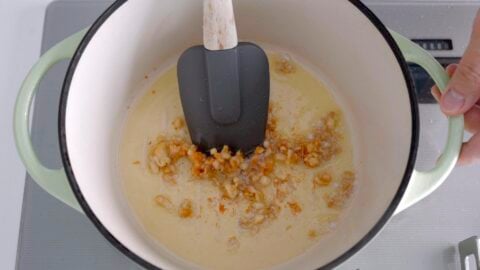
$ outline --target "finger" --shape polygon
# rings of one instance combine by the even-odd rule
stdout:
[[[480,133],[480,106],[476,105],[471,109],[464,115],[465,119],[465,129],[470,132],[474,134]]]
[[[455,73],[458,67],[458,64],[451,64],[446,67],[446,71],[450,78],[451,77],[455,74]]]
[[[442,95],[439,89],[435,84],[431,89],[431,93],[434,98],[435,98],[437,102],[439,102],[441,98],[441,94]]]
[[[465,53],[447,87],[447,91],[443,96],[442,94],[441,103],[442,111],[449,115],[455,115],[462,114],[469,110],[473,105],[477,103],[480,98],[480,15],[477,14],[474,24],[470,42],[465,52]]]
[[[478,133],[473,137],[468,142],[463,145],[462,149],[458,163],[463,166],[466,165],[470,165],[474,163],[476,163],[480,161],[480,133]]]
[[[479,133],[480,131],[480,107],[479,105],[475,105],[474,107],[465,113],[464,118],[465,116],[465,128],[468,132],[473,133]],[[440,100],[441,94],[438,88],[438,87],[433,86],[431,91],[433,96],[438,102],[439,98]]]
[[[441,98],[441,93],[437,85],[434,85],[431,89],[431,93],[438,103],[439,102]],[[458,67],[458,64],[451,64],[446,67],[446,71],[449,77],[452,77]]]
[[[465,129],[470,132],[475,134],[480,132],[480,106],[478,105],[474,105],[470,110],[465,113]],[[450,77],[454,75],[458,67],[458,64],[452,64],[447,66],[446,71],[447,73]],[[441,97],[441,93],[438,87],[435,86],[432,90],[432,94],[435,98],[438,101]],[[476,103],[480,105],[480,100]]]

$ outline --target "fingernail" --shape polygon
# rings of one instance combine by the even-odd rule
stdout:
[[[431,89],[431,93],[433,97],[434,97],[437,102],[441,99],[441,95],[437,87],[433,86]]]
[[[442,108],[447,112],[455,113],[459,111],[463,106],[465,103],[465,99],[463,95],[453,89],[449,89],[443,96],[442,103]]]

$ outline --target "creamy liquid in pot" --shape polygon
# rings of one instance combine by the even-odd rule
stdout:
[[[171,68],[159,76],[147,92],[130,107],[124,127],[119,153],[119,169],[122,180],[124,194],[138,221],[144,229],[156,242],[183,258],[206,269],[264,269],[287,261],[301,254],[314,245],[321,244],[321,237],[334,231],[337,223],[341,221],[341,215],[351,199],[353,184],[353,150],[344,118],[339,107],[323,83],[287,56],[274,53],[269,55],[271,70],[271,92],[272,114],[277,120],[277,133],[288,139],[297,136],[308,138],[311,131],[318,127],[320,120],[331,112],[337,112],[340,120],[337,130],[341,133],[338,143],[341,150],[329,160],[314,168],[308,168],[304,164],[290,165],[277,162],[275,174],[268,177],[272,189],[277,174],[289,174],[287,195],[279,205],[275,218],[259,220],[252,214],[245,214],[244,210],[248,203],[237,197],[238,202],[222,200],[222,191],[210,181],[201,181],[192,176],[190,163],[185,157],[177,162],[173,181],[160,173],[153,173],[150,167],[149,153],[158,136],[179,138],[189,142],[188,131],[175,119],[181,119],[182,113],[175,68]],[[241,226],[242,218],[246,215],[260,223],[252,227]],[[182,217],[180,213],[186,199],[190,201],[188,214]]]

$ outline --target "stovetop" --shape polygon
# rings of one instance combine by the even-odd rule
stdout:
[[[418,204],[394,217],[381,233],[371,243],[338,269],[342,270],[409,269],[414,270],[461,269],[456,246],[459,241],[471,236],[480,234],[480,197],[477,193],[480,188],[480,166],[468,168],[458,168],[436,192]],[[141,269],[111,246],[96,230],[86,217],[64,205],[45,192],[27,176],[26,182],[17,259],[17,270],[110,269],[121,270]],[[419,42],[422,46],[433,49],[432,53],[446,64],[457,61],[465,48],[472,19],[480,3],[476,1],[458,1],[458,5],[450,1],[411,1],[364,1],[389,27]],[[67,61],[54,67],[41,83],[35,102],[32,126],[32,140],[38,155],[45,165],[55,168],[61,167],[57,133],[57,119],[58,103],[62,82],[67,66]],[[42,48],[42,52],[67,36],[91,24],[112,1],[58,1],[51,4],[46,11]],[[435,104],[429,104],[432,100],[428,90],[431,83],[418,67],[412,66],[420,99],[421,133],[420,151],[416,167],[425,168],[431,166],[440,153],[446,136],[447,122]],[[437,46],[448,49],[449,44],[452,50],[436,50]]]

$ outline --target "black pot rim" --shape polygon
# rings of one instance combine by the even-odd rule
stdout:
[[[68,149],[66,141],[65,122],[68,95],[71,82],[77,66],[87,46],[97,31],[110,16],[128,0],[116,0],[94,23],[86,34],[77,49],[71,61],[64,81],[60,99],[59,118],[58,127],[61,156],[68,180],[73,191],[77,199],[85,214],[91,221],[102,235],[115,247],[125,255],[143,267],[150,270],[160,270],[162,269],[152,264],[133,252],[110,233],[94,213],[84,197],[76,180],[68,153]],[[397,192],[383,215],[366,235],[351,248],[327,264],[317,269],[320,270],[331,269],[339,265],[348,259],[362,248],[376,236],[393,215],[395,210],[404,194],[411,177],[416,159],[419,140],[419,125],[418,104],[413,82],[406,62],[399,48],[387,29],[377,17],[359,0],[347,0],[352,4],[366,16],[382,35],[392,50],[396,58],[404,76],[406,84],[408,88],[412,115],[412,137],[409,158],[404,175]]]

